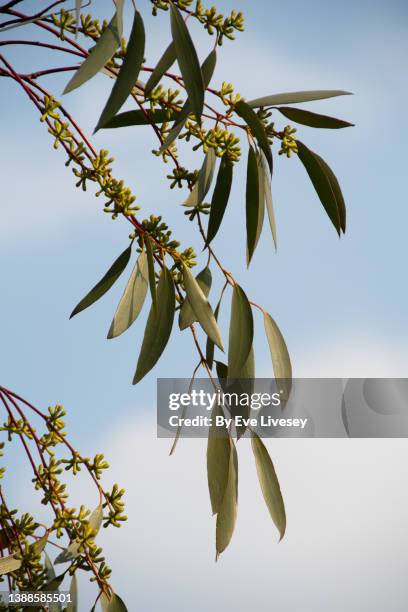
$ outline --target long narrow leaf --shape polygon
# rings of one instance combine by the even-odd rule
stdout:
[[[71,313],[70,318],[71,318],[77,314],[90,306],[98,300],[109,290],[119,277],[127,266],[131,253],[131,246],[129,246],[115,261],[111,267],[104,276],[91,290],[78,304]]]
[[[243,368],[246,363],[252,346],[254,329],[252,309],[247,297],[245,293],[239,285],[235,285],[233,291],[231,307],[231,313],[229,335],[228,362],[228,378],[233,379],[240,376]]]
[[[138,78],[144,57],[145,43],[145,31],[143,21],[140,13],[136,10],[125,57],[107,102],[96,127],[95,132],[104,127],[106,123],[111,120],[122,106],[130,94]]]
[[[103,128],[106,129],[118,128],[132,126],[159,124],[171,121],[178,116],[173,113],[169,113],[169,111],[160,109],[153,111],[147,109],[144,111],[139,109],[137,110],[127,111],[118,114],[106,123],[104,124]]]
[[[200,65],[195,47],[192,40],[187,27],[179,11],[174,4],[170,2],[172,36],[176,51],[177,59],[190,100],[192,109],[197,121],[200,121],[203,110],[204,100],[204,83]]]
[[[272,156],[270,144],[264,126],[254,111],[247,103],[240,99],[235,106],[235,110],[240,117],[244,119],[244,120],[250,128],[253,134],[257,140],[260,147],[263,151],[268,162],[270,168],[272,171]]]
[[[338,180],[333,172],[326,162],[319,155],[315,153],[315,155],[319,161],[330,183],[333,193],[335,197],[338,209],[340,220],[340,226],[344,234],[346,230],[346,207],[344,199]]]
[[[276,224],[274,211],[273,204],[271,182],[271,176],[267,162],[262,150],[260,152],[261,161],[263,169],[264,187],[265,202],[270,226],[273,240],[275,247],[275,251],[277,248],[277,241]]]
[[[238,492],[238,465],[237,454],[235,446],[230,438],[230,454],[228,480],[223,499],[217,515],[216,528],[216,552],[217,558],[226,549],[230,542],[235,528],[237,514]]]
[[[198,320],[187,297],[186,298],[181,307],[180,311],[179,320],[179,325],[181,331],[189,327]],[[212,276],[210,268],[206,267],[196,276],[196,280],[198,284],[207,299],[211,288],[212,280]]]
[[[301,109],[290,107],[278,107],[279,112],[292,121],[308,126],[316,128],[337,129],[348,127],[352,127],[354,124],[335,118],[328,116],[315,113]]]
[[[153,249],[151,239],[146,235],[145,239],[145,243],[147,256],[148,270],[149,286],[152,300],[154,308],[157,309],[157,291],[155,275],[154,259],[153,254]]]
[[[246,191],[246,222],[247,244],[247,265],[249,265],[255,249],[259,215],[259,208],[260,204],[259,199],[259,184],[258,165],[255,152],[252,147],[249,147],[247,166]]]
[[[154,88],[156,87],[163,76],[171,67],[176,60],[176,54],[175,47],[172,41],[163,54],[148,80],[145,86],[144,92],[146,97],[150,96]]]
[[[303,91],[274,94],[249,101],[248,104],[253,108],[274,106],[274,105],[298,103],[326,99],[333,97],[345,95],[352,95],[351,92],[340,90],[311,90],[309,91]]]
[[[216,161],[216,155],[214,149],[210,148],[207,152],[200,170],[198,178],[190,194],[183,204],[183,206],[190,207],[197,207],[202,203],[210,188],[213,178]]]
[[[278,326],[269,313],[264,312],[264,327],[269,346],[275,378],[279,380],[279,384],[283,387],[285,394],[282,398],[283,406],[285,405],[289,397],[292,384],[292,369],[290,357],[285,340]]]
[[[188,268],[184,265],[183,270],[183,275],[184,283],[188,299],[192,309],[199,323],[209,338],[222,350],[224,350],[219,328],[210,305],[206,297],[195,278],[193,276]]]
[[[88,56],[75,73],[65,88],[63,94],[68,93],[79,87],[98,73],[112,57],[119,46],[120,46],[123,27],[123,0],[117,0],[116,5],[116,11],[112,19],[94,47]]]
[[[163,352],[169,340],[173,324],[175,308],[175,290],[172,275],[168,269],[164,267],[161,273],[157,290],[157,309],[152,305],[147,322],[146,328],[134,378],[132,384],[137,384],[155,365]]]
[[[136,263],[117,308],[108,333],[108,339],[119,336],[131,326],[138,316],[143,306],[146,296],[148,288],[148,270],[147,257],[145,251],[142,251]]]
[[[220,227],[228,202],[231,190],[233,175],[233,165],[227,158],[223,157],[218,172],[217,179],[212,198],[208,226],[206,245],[208,245],[215,237]]]
[[[209,429],[207,451],[207,474],[210,497],[213,514],[217,514],[221,506],[225,493],[228,482],[231,447],[228,431],[226,427],[217,425],[217,417],[223,417],[224,413],[218,404],[212,409],[211,420],[211,426]]]

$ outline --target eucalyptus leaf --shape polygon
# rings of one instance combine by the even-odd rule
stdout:
[[[153,251],[152,245],[150,237],[146,235],[145,238],[145,243],[147,256],[148,270],[148,274],[150,291],[154,309],[157,310],[157,290],[156,283],[154,262]]]
[[[108,604],[107,609],[106,607],[107,612],[127,612],[127,608],[124,603],[122,599],[115,593],[114,593]]]
[[[260,208],[259,193],[259,185],[258,164],[255,152],[253,148],[249,147],[247,166],[246,191],[246,221],[247,243],[247,265],[249,266],[251,260],[256,246],[257,238],[258,223],[260,215],[259,208]]]
[[[197,319],[187,297],[186,298],[181,307],[180,311],[179,320],[179,325],[181,331],[191,326]],[[206,267],[196,276],[196,280],[198,284],[206,298],[208,297],[211,288],[212,280],[212,276],[210,268]]]
[[[48,531],[47,533],[37,540],[36,540],[32,546],[32,549],[35,554],[39,556],[43,551],[47,543],[48,539]]]
[[[176,115],[172,112],[169,116],[169,111],[160,109],[152,111],[146,109],[145,112],[140,109],[137,110],[127,111],[118,114],[102,126],[105,129],[109,129],[125,127],[165,123],[176,118]]]
[[[44,563],[47,575],[48,581],[49,581],[55,578],[56,576],[53,564],[52,564],[51,560],[48,555],[45,551],[44,554],[45,563]]]
[[[251,306],[245,293],[240,286],[236,284],[233,289],[229,335],[228,364],[228,379],[234,379],[240,377],[242,371],[247,361],[252,346],[254,329],[253,320],[253,316]]]
[[[337,178],[331,169],[325,161],[319,155],[315,153],[315,155],[319,161],[322,167],[326,174],[327,178],[330,183],[333,193],[335,197],[338,209],[340,220],[340,225],[341,229],[345,234],[346,228],[346,207],[342,192]]]
[[[271,185],[271,177],[268,166],[267,161],[262,151],[260,151],[261,162],[263,167],[264,189],[265,202],[268,215],[269,223],[271,230],[273,241],[275,246],[275,250],[277,249],[277,245],[276,224],[273,205]]]
[[[285,340],[278,326],[269,313],[264,312],[264,321],[265,333],[268,341],[272,362],[275,377],[284,391],[284,395],[281,399],[284,407],[289,397],[292,383],[292,368],[289,354]]]
[[[79,553],[80,545],[78,541],[74,540],[69,546],[56,557],[54,564],[59,564],[68,562],[77,557]],[[101,527],[103,519],[103,508],[101,504],[92,512],[87,520],[94,533],[95,538]]]
[[[102,297],[113,285],[122,273],[126,267],[130,258],[131,252],[131,246],[128,246],[115,261],[105,275],[78,304],[71,313],[70,318],[71,318],[77,314],[90,306]]]
[[[305,91],[291,92],[275,94],[255,99],[248,102],[249,105],[253,108],[266,107],[283,104],[288,104],[313,101],[317,100],[326,99],[333,97],[345,95],[352,95],[351,92],[340,90],[311,90],[309,91]]]
[[[300,124],[316,128],[337,129],[348,127],[352,127],[354,124],[335,118],[328,116],[315,113],[301,109],[290,107],[278,107],[279,112],[290,120]]]
[[[198,321],[205,332],[218,347],[224,351],[219,328],[210,305],[205,295],[201,289],[198,283],[189,270],[184,264],[183,269],[183,278],[187,296],[192,309]]]
[[[169,340],[173,324],[175,308],[175,291],[173,279],[170,271],[165,267],[163,267],[160,277],[157,289],[157,308],[152,304],[147,323],[135,375],[133,380],[133,384],[137,384],[154,366],[157,362],[165,348]]]
[[[227,428],[216,425],[216,418],[220,416],[224,416],[222,409],[219,405],[215,405],[211,415],[212,423],[209,429],[207,451],[207,473],[209,490],[212,509],[213,514],[217,514],[221,506],[225,493],[228,482],[231,445]]]
[[[253,433],[251,439],[252,448],[255,459],[257,472],[259,481],[265,502],[267,506],[272,519],[280,534],[280,541],[285,534],[286,524],[286,518],[285,509],[280,487],[272,461],[267,450],[262,441],[257,434]]]
[[[68,93],[81,86],[99,72],[112,57],[121,43],[122,32],[123,28],[123,0],[116,0],[116,12],[105,30],[102,34],[95,46],[90,52],[88,56],[75,73],[65,88],[64,94]]]
[[[173,40],[175,46],[177,59],[190,101],[192,110],[198,122],[200,121],[203,110],[204,100],[204,83],[200,65],[195,47],[184,20],[179,11],[173,3],[169,1],[171,16],[171,28]]]
[[[136,263],[117,308],[108,333],[108,339],[116,337],[120,335],[130,327],[139,315],[143,306],[146,296],[148,288],[148,268],[146,251],[142,251]]]
[[[183,205],[187,207],[197,207],[202,203],[210,188],[214,173],[216,162],[215,149],[209,148],[206,154],[196,182],[191,192]]]
[[[206,245],[210,244],[210,243],[216,235],[220,227],[228,202],[231,190],[233,175],[233,164],[224,156],[221,161],[212,198],[208,225]]]
[[[259,152],[257,152],[256,157],[258,176],[258,214],[256,222],[256,228],[254,236],[254,243],[253,247],[252,254],[254,253],[258,243],[263,227],[265,211],[265,173]],[[249,267],[250,260],[249,256],[249,252],[247,250],[247,264]]]
[[[175,47],[172,41],[163,54],[148,80],[145,87],[145,97],[149,97],[154,89],[159,83],[164,74],[168,71],[176,60],[176,52]]]
[[[216,526],[216,550],[217,558],[226,549],[230,542],[235,528],[237,514],[238,492],[238,464],[236,448],[232,440],[230,438],[230,452],[229,465],[228,480],[224,496],[217,515]]]
[[[206,349],[206,360],[207,364],[210,369],[211,370],[213,366],[214,354],[214,348],[215,346],[213,341],[207,336]],[[214,312],[214,316],[216,321],[218,321],[218,318],[223,294],[221,294],[221,296]]]
[[[298,154],[299,158],[303,164],[319,197],[319,198],[325,209],[336,230],[339,235],[341,230],[340,215],[336,197],[333,191],[332,185],[328,177],[325,167],[321,162],[321,158],[307,147],[301,141],[297,140]]]
[[[247,124],[250,128],[260,147],[264,153],[269,165],[270,169],[272,169],[272,156],[270,144],[264,126],[259,118],[250,106],[244,100],[239,100],[235,106],[235,111]]]
[[[75,573],[72,577],[69,592],[71,601],[69,603],[66,609],[66,612],[78,612],[78,588],[76,575]]]
[[[21,567],[22,563],[22,559],[17,559],[14,555],[10,555],[5,557],[0,558],[0,575],[8,574],[17,570]]]
[[[122,106],[130,94],[137,81],[144,58],[145,42],[145,31],[143,21],[139,12],[135,11],[134,19],[125,57],[106,104],[94,132],[106,126],[104,125],[111,120]]]

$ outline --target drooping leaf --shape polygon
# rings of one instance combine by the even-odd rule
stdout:
[[[4,575],[17,570],[21,567],[22,563],[22,559],[17,559],[14,555],[10,555],[5,557],[0,558],[0,575]]]
[[[176,60],[176,54],[175,47],[173,42],[171,42],[163,54],[155,68],[151,74],[145,86],[145,96],[149,97],[154,89],[158,84],[163,76],[171,67]]]
[[[183,278],[187,296],[192,309],[198,321],[205,332],[218,347],[224,351],[220,331],[213,312],[209,303],[198,283],[186,266],[183,266]]]
[[[339,210],[336,198],[325,168],[322,164],[319,157],[305,145],[297,139],[298,155],[305,168],[318,195],[320,200],[324,207],[338,234],[340,235],[341,226]]]
[[[127,612],[127,608],[122,599],[115,593],[114,593],[111,598],[106,608],[106,612]]]
[[[48,531],[47,533],[37,540],[36,540],[32,546],[33,552],[37,555],[41,555],[47,543],[48,539]]]
[[[258,177],[258,215],[256,221],[256,229],[254,233],[254,242],[253,246],[252,255],[254,253],[258,243],[263,227],[265,211],[265,181],[264,170],[259,152],[257,152],[256,157]],[[250,262],[249,253],[247,249],[247,266]]]
[[[222,222],[230,194],[233,176],[233,165],[227,158],[223,157],[221,161],[212,198],[209,218],[206,245],[208,245],[216,235]]]
[[[45,563],[44,563],[47,575],[48,581],[49,581],[53,580],[56,576],[55,572],[54,567],[46,551],[44,554]]]
[[[159,150],[161,154],[170,147],[176,139],[182,130],[191,111],[191,105],[190,100],[188,97],[180,112],[175,119],[175,123],[165,139]],[[214,48],[204,61],[201,67],[205,88],[207,88],[211,80],[216,64],[216,52]]]
[[[278,110],[286,117],[291,120],[300,124],[316,128],[337,129],[348,127],[352,127],[354,124],[335,118],[328,116],[315,113],[301,109],[290,107],[278,107]]]
[[[329,181],[334,195],[336,200],[339,213],[341,230],[345,233],[346,229],[346,207],[342,192],[338,181],[336,177],[331,169],[325,161],[319,155],[315,153],[315,155],[318,159]]]
[[[235,285],[233,291],[231,309],[231,314],[229,334],[228,365],[228,379],[234,379],[240,376],[243,368],[247,361],[253,342],[253,333],[254,329],[253,322],[253,316],[251,306],[245,293],[239,285]]]
[[[207,473],[209,490],[212,509],[213,514],[217,514],[224,498],[225,492],[228,482],[231,445],[227,428],[224,426],[217,426],[215,418],[225,416],[219,405],[215,405],[212,411],[211,417],[212,421],[209,429],[207,451]]]
[[[211,148],[208,151],[204,159],[204,161],[200,170],[198,178],[191,192],[183,205],[187,207],[197,207],[202,203],[210,188],[215,170],[216,158],[215,150]]]
[[[152,304],[147,323],[135,375],[133,380],[133,384],[137,384],[154,366],[160,357],[166,346],[170,336],[173,324],[175,308],[175,290],[172,276],[169,270],[163,266],[157,289],[157,308]]]
[[[135,11],[134,19],[125,57],[124,60],[114,84],[110,95],[95,129],[95,132],[101,128],[112,119],[122,106],[130,94],[137,81],[144,57],[145,43],[145,31],[143,21],[139,12]]]
[[[271,177],[268,166],[267,161],[262,151],[260,151],[261,162],[263,167],[264,189],[265,202],[270,226],[273,240],[275,247],[275,251],[277,248],[276,224],[273,206],[272,194],[271,185]]]
[[[57,591],[59,587],[63,581],[65,577],[65,572],[47,582],[40,590],[42,592],[51,592]]]
[[[80,543],[78,541],[74,540],[69,546],[56,557],[54,564],[66,563],[78,556],[80,547]],[[94,533],[95,538],[101,527],[103,519],[103,508],[101,504],[92,512],[87,520]]]
[[[312,90],[310,91],[303,91],[274,94],[249,101],[248,104],[253,108],[275,106],[273,105],[288,104],[306,102],[317,100],[326,99],[333,97],[345,95],[352,95],[351,92],[340,90]]]
[[[260,147],[264,153],[269,165],[270,169],[272,169],[272,156],[271,149],[265,129],[260,119],[248,104],[242,100],[239,100],[235,106],[235,110],[240,117],[245,121],[250,128]]]
[[[79,87],[98,73],[112,57],[121,43],[121,39],[123,27],[123,0],[117,0],[116,5],[116,11],[112,19],[94,47],[88,56],[75,73],[65,88],[64,94],[68,93]]]
[[[226,549],[230,542],[234,531],[237,514],[238,492],[238,464],[236,448],[232,440],[230,438],[230,454],[228,480],[223,499],[217,514],[216,527],[216,550],[217,558]]]
[[[157,291],[155,275],[154,261],[152,245],[150,237],[146,235],[145,238],[145,243],[147,256],[148,270],[148,274],[150,291],[154,309],[157,310]]]
[[[119,336],[131,326],[138,316],[143,306],[146,296],[148,288],[148,268],[146,251],[142,251],[136,263],[117,308],[108,333],[108,339]]]
[[[214,355],[214,348],[215,346],[213,341],[208,337],[207,336],[206,349],[206,361],[210,369],[212,369],[213,365]],[[223,295],[223,293],[222,293],[218,303],[214,312],[214,316],[216,321],[218,321],[219,312]]]
[[[292,368],[289,353],[283,336],[278,326],[269,313],[264,312],[264,325],[270,351],[275,378],[279,380],[280,385],[284,387],[285,394],[282,400],[285,404],[290,394],[292,379]]]
[[[197,321],[197,318],[193,311],[189,301],[187,297],[184,301],[180,310],[179,321],[179,325],[181,331],[189,327],[195,322]],[[212,280],[212,276],[210,268],[206,267],[196,276],[196,280],[198,284],[207,299],[211,288]]]
[[[176,118],[176,115],[172,112],[169,116],[169,111],[160,109],[152,111],[146,109],[145,112],[140,109],[137,110],[127,111],[118,114],[102,126],[105,129],[109,129],[125,127],[165,123]]]
[[[71,313],[70,318],[71,318],[77,314],[90,306],[102,297],[113,285],[127,266],[131,253],[131,246],[128,246],[115,261],[111,267],[104,276],[91,290],[78,304]]]
[[[280,541],[285,534],[286,524],[286,518],[285,509],[280,487],[272,461],[267,450],[262,441],[257,434],[253,433],[251,439],[252,448],[255,459],[257,472],[259,481],[264,498],[272,519],[280,534]]]
[[[200,65],[198,58],[197,53],[187,27],[179,11],[174,4],[170,1],[171,21],[171,28],[173,40],[175,46],[177,59],[189,97],[192,109],[197,121],[200,121],[203,110],[204,100],[204,83]]]
[[[76,575],[75,573],[72,577],[69,591],[70,597],[71,600],[66,609],[66,612],[78,612],[78,588]]]
[[[247,243],[247,263],[248,267],[252,258],[256,244],[259,215],[259,209],[260,205],[259,196],[259,186],[258,165],[256,155],[253,148],[249,147],[247,166],[246,191],[246,221]]]

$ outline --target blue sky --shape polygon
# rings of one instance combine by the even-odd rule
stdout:
[[[407,256],[406,157],[406,112],[407,5],[403,2],[340,2],[244,3],[248,30],[221,48],[214,83],[230,80],[244,97],[301,89],[330,88],[348,89],[356,95],[308,104],[303,107],[351,120],[357,127],[339,131],[324,131],[298,126],[299,137],[326,159],[340,179],[348,208],[348,231],[339,242],[298,159],[276,159],[273,191],[278,230],[278,254],[274,253],[266,226],[249,272],[245,267],[244,189],[245,163],[240,166],[221,236],[214,241],[216,251],[250,295],[276,318],[289,344],[295,376],[406,376],[408,367],[407,329],[408,295],[403,271]],[[141,465],[142,451],[126,455],[120,447],[121,430],[131,428],[144,451],[156,445],[153,486],[137,485],[138,469],[131,478],[144,500],[139,520],[149,522],[149,515],[156,515],[158,498],[166,516],[175,511],[172,499],[155,493],[163,484],[164,474],[174,473],[175,496],[182,501],[177,513],[189,511],[178,460],[169,466],[163,442],[155,442],[153,433],[156,377],[188,377],[196,357],[187,331],[181,335],[175,327],[171,342],[156,369],[135,389],[131,384],[147,312],[124,337],[107,342],[106,334],[126,278],[93,308],[69,322],[69,312],[126,245],[129,228],[123,220],[112,222],[89,191],[85,195],[74,188],[74,181],[33,108],[14,84],[2,82],[0,105],[3,117],[0,156],[2,172],[2,220],[0,235],[2,339],[1,364],[2,382],[40,405],[62,402],[68,409],[72,437],[87,453],[111,447],[114,474],[125,465]],[[157,145],[147,127],[112,133],[100,132],[94,139],[96,146],[108,148],[116,158],[115,169],[136,192],[143,217],[159,210],[183,244],[201,245],[180,209],[183,192],[168,192],[165,169],[157,159],[145,153]],[[91,134],[111,85],[100,76],[64,101]],[[148,60],[153,66],[170,37],[167,15],[149,19],[148,2],[139,3],[148,26]],[[257,321],[257,370],[260,376],[270,376],[271,368],[261,321]],[[345,497],[349,493],[340,468],[345,443],[336,443],[332,468]],[[18,54],[18,66],[55,65],[40,53]],[[256,527],[248,512],[240,533],[245,543]],[[65,85],[65,78],[53,77],[42,81],[59,95]],[[325,563],[343,543],[334,537],[332,550],[320,550],[319,562]],[[298,483],[295,466],[283,470],[289,490]],[[321,457],[315,449],[309,473],[303,476],[312,483]],[[283,441],[275,455],[279,464],[292,457]],[[298,523],[286,554],[296,555],[300,527]],[[181,548],[175,558],[181,573],[189,570]],[[185,153],[185,165],[200,167],[200,156]],[[202,571],[213,577],[211,554],[202,560]],[[204,57],[210,41],[198,34],[200,54]],[[304,531],[318,519],[309,507]],[[368,540],[355,537],[353,544],[367,552]],[[240,5],[226,1],[216,3],[225,12]],[[153,581],[156,569],[153,560],[144,569]],[[194,554],[201,555],[205,536],[199,536]],[[378,449],[374,444],[366,449],[373,462]],[[111,2],[99,2],[105,16],[111,9]],[[206,496],[205,483],[200,472],[201,500]],[[281,592],[282,610],[292,609]],[[164,567],[173,554],[162,550]],[[227,299],[222,319],[226,338]],[[164,609],[154,601],[144,610]],[[175,546],[178,538],[168,535],[169,547]],[[322,531],[327,534],[331,527],[328,516]],[[299,460],[301,453],[293,442],[292,451]],[[360,457],[359,446],[346,451]],[[272,551],[273,563],[279,564],[279,553]],[[267,546],[258,533],[258,547]],[[327,501],[326,515],[334,510]],[[199,519],[206,521],[207,507]],[[305,586],[306,601],[312,594]],[[194,469],[203,471],[202,461]],[[122,590],[130,589],[122,579]],[[353,495],[359,494],[356,480]],[[96,434],[89,438],[91,425]]]

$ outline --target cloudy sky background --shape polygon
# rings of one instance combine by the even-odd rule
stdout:
[[[239,521],[232,545],[218,564],[214,565],[214,526],[210,513],[205,472],[205,447],[202,441],[182,441],[174,458],[167,458],[169,442],[155,440],[155,377],[188,377],[196,360],[188,332],[175,333],[158,367],[135,389],[131,385],[147,311],[131,331],[113,342],[104,339],[126,278],[96,306],[69,322],[69,312],[127,244],[128,225],[123,221],[112,222],[90,192],[80,193],[35,112],[16,85],[2,82],[0,105],[2,113],[2,223],[0,229],[2,301],[1,381],[41,406],[62,402],[68,410],[71,435],[84,454],[104,450],[112,465],[112,478],[127,487],[129,524],[113,536],[102,534],[114,569],[114,583],[131,610],[247,610],[250,605],[262,610],[327,610],[404,610],[408,602],[404,567],[408,560],[407,545],[406,442],[369,441],[279,440],[269,444],[282,485],[288,512],[288,534],[279,545],[260,493],[247,443],[242,444]],[[216,251],[251,296],[275,317],[287,339],[296,376],[406,376],[408,371],[407,290],[403,272],[406,259],[406,103],[407,9],[403,1],[276,3],[256,1],[244,6],[225,0],[217,3],[220,10],[245,9],[247,31],[234,43],[226,42],[220,53],[214,83],[230,80],[245,97],[300,89],[331,88],[351,90],[355,95],[311,104],[304,107],[353,121],[357,127],[340,131],[321,131],[299,126],[299,137],[326,159],[340,179],[348,207],[348,232],[339,242],[298,159],[275,160],[274,199],[278,228],[278,254],[273,253],[271,238],[266,227],[249,273],[245,269],[244,187],[245,165],[241,164],[222,234],[215,242]],[[145,153],[157,145],[147,127],[96,135],[95,146],[108,148],[116,157],[115,170],[136,192],[143,216],[160,211],[182,243],[201,246],[179,207],[183,193],[169,190],[162,162]],[[65,99],[71,111],[91,134],[111,85],[102,75]],[[149,28],[147,56],[153,66],[170,37],[167,15],[150,19],[148,2],[139,4]],[[6,51],[22,71],[57,63],[31,49],[30,54]],[[268,377],[272,372],[261,321],[257,321],[257,372]],[[56,76],[43,82],[59,95],[65,80]],[[208,53],[209,41],[197,31],[201,57]],[[185,153],[184,164],[199,168],[201,158]],[[104,15],[111,13],[110,1],[97,3]],[[16,486],[16,499],[26,497],[26,487]],[[79,484],[78,499],[89,492]],[[224,300],[224,334],[228,303]]]

